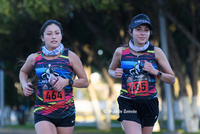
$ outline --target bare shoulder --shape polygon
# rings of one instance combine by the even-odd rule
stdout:
[[[121,56],[123,47],[118,47],[115,51],[115,55],[118,56],[122,57]]]
[[[68,53],[69,57],[72,58],[78,58],[79,60],[79,57],[73,52],[69,50]]]
[[[122,54],[122,51],[123,47],[118,47],[115,51],[111,62],[110,65],[109,69],[112,70],[114,70],[120,66],[120,62]]]
[[[69,60],[70,63],[73,67],[73,63],[74,65],[79,62],[80,62],[80,58],[73,52],[69,50],[68,52]]]
[[[28,59],[32,60],[36,61],[35,60],[37,53],[33,53],[29,55],[28,58]]]
[[[37,53],[33,53],[29,55],[26,61],[28,63],[32,65],[34,65],[35,60]]]
[[[157,53],[158,51],[158,53],[163,51],[162,50],[160,47],[154,47],[154,51]]]
[[[157,47],[155,47],[155,55],[157,62],[161,63],[162,62],[168,62],[168,60],[165,54],[161,48]]]
[[[165,56],[165,55],[161,48],[157,47],[154,48],[156,58],[157,60],[160,56],[160,58],[164,56]]]
[[[116,50],[117,53],[122,53],[122,51],[123,47],[118,47]]]

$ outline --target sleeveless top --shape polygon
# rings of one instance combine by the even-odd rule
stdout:
[[[157,97],[157,92],[155,84],[156,82],[155,76],[148,73],[149,72],[143,71],[144,63],[145,60],[152,63],[153,67],[157,69],[157,64],[155,54],[154,47],[151,43],[150,45],[146,52],[141,55],[136,56],[130,52],[129,47],[128,45],[124,45],[122,50],[121,65],[122,70],[123,68],[122,83],[122,88],[120,92],[120,96],[125,98],[137,100],[146,100]]]
[[[36,94],[36,98],[34,108],[34,113],[43,115],[52,118],[57,119],[61,119],[66,117],[71,116],[75,113],[75,108],[74,104],[72,87],[71,86],[67,86],[60,92],[58,92],[52,88],[54,87],[50,85],[48,81],[49,81],[50,74],[53,75],[62,77],[66,79],[72,78],[74,72],[71,65],[70,64],[68,54],[69,49],[63,49],[65,50],[61,52],[61,55],[57,58],[52,60],[48,60],[44,58],[44,53],[43,55],[42,51],[38,52],[35,60],[35,64],[34,66],[35,70],[38,80],[38,90]]]

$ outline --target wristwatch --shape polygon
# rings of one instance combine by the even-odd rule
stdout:
[[[159,78],[161,78],[162,74],[161,70],[160,72],[159,70],[158,73],[156,77]]]
[[[69,79],[69,83],[68,81],[69,86],[72,86],[74,82],[72,79]]]

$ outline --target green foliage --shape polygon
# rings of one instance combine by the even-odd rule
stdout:
[[[0,13],[6,15],[7,17],[11,16],[11,12],[12,8],[11,9],[10,2],[7,0],[1,0],[0,3]]]
[[[67,11],[66,13],[67,9],[66,11],[64,8],[63,2],[62,4],[61,1],[55,0],[56,1],[48,0],[24,0],[24,2],[25,10],[31,15],[33,19],[38,19],[42,22],[43,22],[48,19],[50,19],[50,17],[56,19],[60,17],[61,16],[62,16],[66,15]]]

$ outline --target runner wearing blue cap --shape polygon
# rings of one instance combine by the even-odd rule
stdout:
[[[158,47],[156,47],[149,42],[149,38],[152,33],[153,27],[148,16],[144,14],[139,14],[133,18],[128,28],[129,28],[130,39],[129,43],[117,48],[115,52],[111,63],[108,72],[111,78],[122,78],[122,84],[120,94],[118,98],[119,110],[119,120],[122,124],[126,134],[152,134],[153,127],[158,117],[159,112],[156,85],[156,78],[158,78],[162,81],[167,83],[173,85],[175,81],[174,75],[170,65],[165,55],[162,50]],[[158,66],[162,67],[162,72],[158,70]]]

